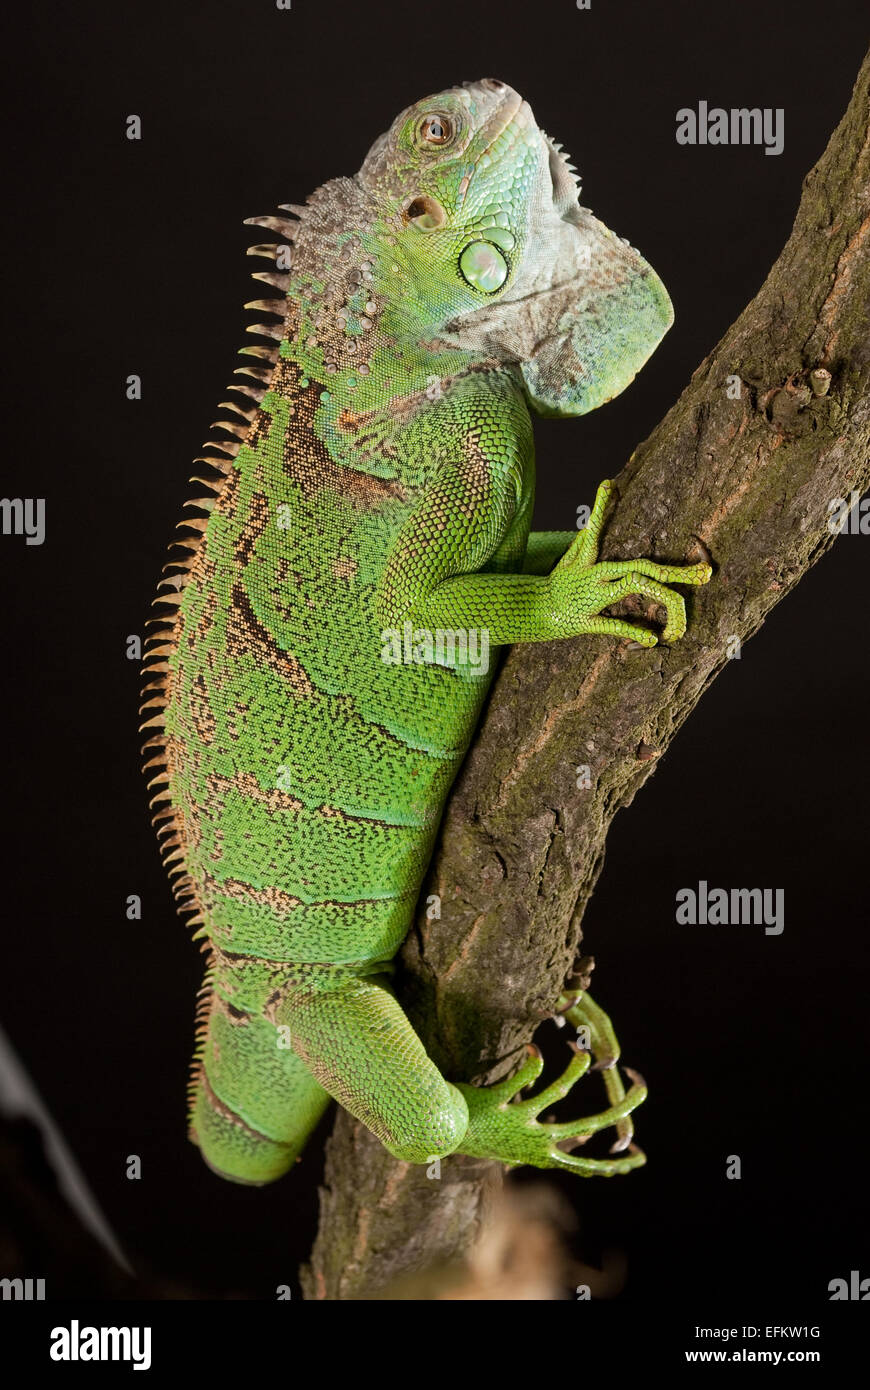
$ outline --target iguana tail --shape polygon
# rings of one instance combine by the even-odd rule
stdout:
[[[190,1084],[190,1139],[200,1147],[204,1160],[220,1176],[239,1183],[259,1185],[278,1179],[292,1166],[331,1099],[284,1040],[281,1030],[261,1016],[234,1009],[215,993],[207,976],[198,1017],[198,1040]]]

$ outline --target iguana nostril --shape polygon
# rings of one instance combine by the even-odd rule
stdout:
[[[506,84],[499,80],[490,78],[482,79],[482,86],[494,92],[501,93],[506,90]]]
[[[435,199],[425,196],[420,196],[415,198],[409,203],[404,212],[404,219],[414,224],[423,231],[434,230],[444,225],[447,215],[442,205]]]

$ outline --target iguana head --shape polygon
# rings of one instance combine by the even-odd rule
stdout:
[[[610,399],[630,383],[672,322],[672,306],[662,283],[640,255],[579,205],[578,179],[560,148],[539,128],[528,104],[507,83],[485,78],[428,97],[403,112],[368,154],[357,179],[376,208],[400,276],[405,320],[438,340],[518,367],[531,404],[543,414],[579,415]]]

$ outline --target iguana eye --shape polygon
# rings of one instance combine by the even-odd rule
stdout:
[[[426,115],[421,123],[419,130],[420,138],[427,143],[441,146],[449,142],[453,135],[453,125],[448,117],[435,113]]]

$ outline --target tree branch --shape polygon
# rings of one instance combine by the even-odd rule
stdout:
[[[870,485],[870,63],[867,57],[846,114],[806,181],[793,233],[760,291],[697,371],[677,403],[617,477],[617,502],[606,525],[601,559],[642,555],[677,564],[704,557],[699,540],[715,566],[710,586],[691,595],[688,635],[671,649],[640,650],[604,637],[512,649],[497,680],[487,716],[452,796],[424,895],[437,892],[442,904],[441,920],[429,921],[422,910],[403,950],[398,990],[433,1059],[454,1079],[492,1080],[508,1071],[543,1013],[551,1010],[578,950],[581,918],[600,871],[609,823],[650,776],[671,738],[728,659],[730,641],[745,641],[833,542],[828,503]],[[444,1160],[440,1182],[391,1158],[361,1124],[340,1112],[328,1149],[319,1234],[303,1282],[307,1298],[364,1299],[421,1265],[461,1259],[480,1230],[501,1183],[501,1166],[458,1157]],[[577,762],[591,766],[591,788],[577,790]],[[811,373],[820,367],[832,375],[827,395]]]

